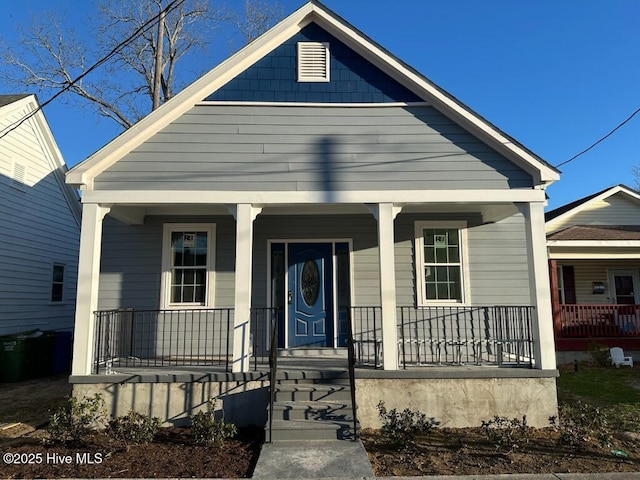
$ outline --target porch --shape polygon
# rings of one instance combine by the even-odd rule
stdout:
[[[640,283],[638,275],[639,262],[635,257],[625,258],[608,258],[601,253],[583,258],[577,258],[565,253],[562,258],[552,258],[549,262],[551,277],[552,308],[556,349],[560,351],[588,351],[591,345],[595,343],[610,346],[619,346],[627,350],[640,350]],[[552,250],[551,256],[560,256]]]
[[[331,348],[283,348],[283,339],[278,332],[283,326],[277,308],[251,308],[249,351],[234,354],[234,308],[178,310],[151,310],[119,309],[98,311],[95,315],[96,322],[92,373],[96,375],[117,372],[151,371],[174,368],[194,368],[218,372],[232,372],[234,358],[248,358],[249,370],[256,372],[269,372],[269,353],[275,348],[281,356],[293,355],[288,366],[305,363],[305,356],[346,357],[348,338],[352,335],[355,368],[378,369],[384,368],[382,324],[382,308],[378,306],[350,307],[339,312],[338,318],[345,318],[348,322],[340,322]],[[410,368],[480,366],[512,366],[530,368],[535,367],[532,324],[533,306],[422,307],[399,306],[396,313],[397,339],[396,349],[398,366],[402,369]]]
[[[590,344],[597,343],[609,346],[619,346],[627,350],[640,350],[640,305],[630,304],[563,304],[554,310],[554,324],[556,343],[558,350],[589,350]]]

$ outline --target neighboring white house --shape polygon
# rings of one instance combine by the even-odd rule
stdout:
[[[308,368],[322,371],[323,362],[304,359],[308,355],[330,355],[344,346],[351,324],[357,349],[355,381],[360,421],[364,427],[377,425],[376,403],[382,399],[391,407],[419,409],[451,426],[471,426],[495,415],[526,416],[531,425],[546,425],[549,416],[557,414],[555,357],[544,228],[545,188],[559,178],[558,171],[319,3],[312,0],[67,173],[67,182],[84,190],[78,300],[72,381],[78,394],[102,391],[114,411],[136,408],[172,421],[187,415],[207,397],[219,394],[232,422],[250,422],[264,409],[268,383],[262,369],[269,345]],[[276,324],[279,332],[266,333]]]
[[[16,333],[35,329],[72,331],[75,308],[81,211],[77,191],[63,182],[67,168],[43,114],[34,95],[0,95],[0,335]]]

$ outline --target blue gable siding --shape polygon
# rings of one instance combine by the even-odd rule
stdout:
[[[317,25],[312,23],[234,79],[209,96],[204,100],[215,101],[312,102],[347,103],[415,102],[421,99]],[[330,82],[297,82],[297,43],[303,41],[330,42]]]

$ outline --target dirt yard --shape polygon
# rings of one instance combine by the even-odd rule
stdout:
[[[35,430],[48,422],[51,412],[65,403],[65,397],[71,394],[71,386],[68,382],[68,375],[64,375],[55,377],[25,381],[17,383],[0,383],[0,446],[9,439],[18,437]]]

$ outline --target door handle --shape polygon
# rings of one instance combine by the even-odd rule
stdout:
[[[292,291],[288,291],[288,304],[292,304]]]

